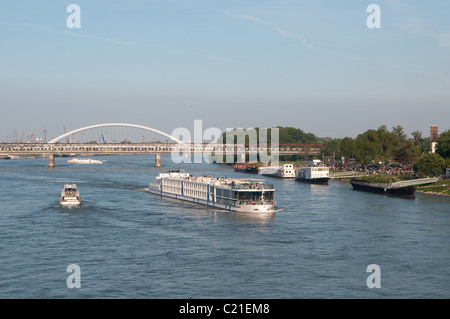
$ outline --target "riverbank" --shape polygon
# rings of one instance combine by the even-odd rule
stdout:
[[[339,172],[335,172],[330,174],[330,178],[339,181],[348,182],[352,179],[366,180],[372,183],[386,183],[388,184],[406,180],[410,180],[410,178],[406,178],[399,176],[394,176],[386,174],[358,174],[355,172],[349,173]],[[416,192],[419,193],[435,195],[442,196],[450,196],[450,180],[440,180],[434,183],[423,185],[419,185],[415,187]]]
[[[449,179],[439,180],[438,182],[427,185],[419,186],[416,187],[416,192],[441,196],[450,196],[450,181]]]

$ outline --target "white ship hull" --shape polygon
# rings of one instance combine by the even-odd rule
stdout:
[[[71,199],[66,197],[64,200],[60,200],[60,203],[58,203],[62,206],[76,206],[81,205],[81,200],[79,200],[76,198]]]
[[[265,212],[270,213],[276,211],[276,205],[248,205],[250,204],[242,205],[226,205],[206,200],[202,199],[185,196],[176,194],[166,193],[161,193],[158,185],[149,185],[149,192],[153,194],[159,195],[165,197],[176,199],[208,206],[226,210],[240,212],[249,212],[263,213]]]
[[[101,164],[104,162],[100,160],[88,159],[79,159],[75,158],[67,161],[67,164]]]

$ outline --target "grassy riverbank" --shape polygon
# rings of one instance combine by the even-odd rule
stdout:
[[[409,180],[411,178],[406,178],[402,176],[383,174],[373,174],[361,175],[357,176],[356,172],[350,175],[342,175],[345,173],[331,173],[330,175],[332,179],[338,180],[346,182],[350,181],[352,178],[362,180],[366,180],[373,183],[388,183],[388,184],[405,180]],[[450,196],[450,180],[449,179],[445,180],[440,180],[436,182],[431,184],[421,185],[415,186],[417,193],[422,193],[435,195],[446,196]]]
[[[416,187],[416,192],[430,194],[445,196],[450,196],[450,180],[448,179],[446,180],[441,180],[435,183],[430,184]]]

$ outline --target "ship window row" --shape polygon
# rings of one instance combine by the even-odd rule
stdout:
[[[194,182],[184,182],[184,188],[187,189],[205,190],[209,189],[207,184],[202,184]]]
[[[209,193],[206,191],[195,190],[189,189],[184,189],[183,191],[183,195],[189,197],[190,197],[207,200],[208,198]]]
[[[180,187],[180,189],[182,185],[181,181],[175,180],[167,180],[163,179],[162,182],[163,185],[166,186],[173,186]]]
[[[181,195],[181,189],[180,187],[176,187],[164,185],[162,187],[163,192],[167,192],[168,193]]]

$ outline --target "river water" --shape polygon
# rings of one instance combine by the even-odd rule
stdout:
[[[95,157],[106,160],[103,165],[68,165],[65,158],[56,158],[56,168],[47,168],[47,159],[0,160],[0,298],[272,298],[276,299],[309,298],[450,298],[450,198],[418,194],[412,200],[354,191],[349,183],[333,181],[328,185],[311,185],[289,180],[264,177],[266,181],[275,185],[277,205],[284,210],[273,214],[256,215],[229,212],[158,197],[145,191],[159,172],[172,168],[182,168],[194,175],[210,175],[218,177],[262,177],[234,172],[231,167],[208,164],[174,164],[169,157],[162,157],[162,168],[154,168],[154,156],[136,155]],[[57,204],[64,181],[77,183],[84,203],[78,208],[62,208]],[[66,281],[72,273],[66,270],[70,264],[78,264],[80,288],[69,288]],[[366,269],[373,263],[379,266],[377,281],[381,288],[368,288],[367,279],[373,274]]]

